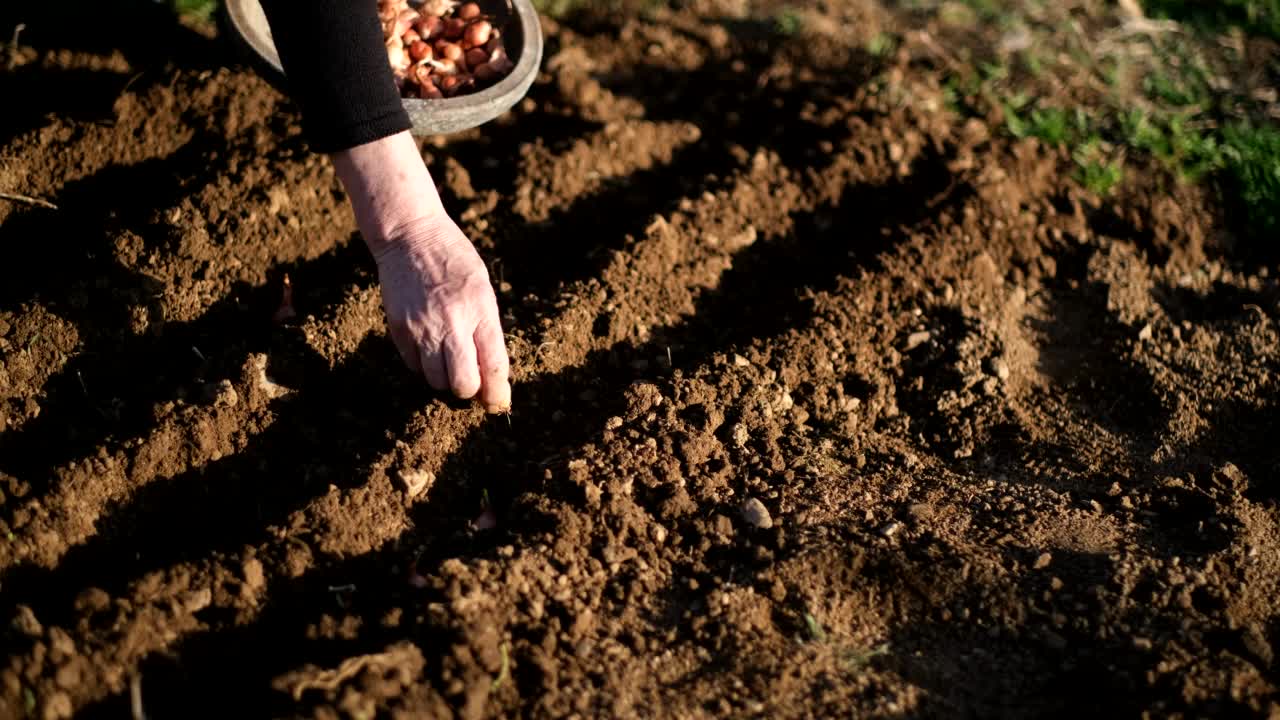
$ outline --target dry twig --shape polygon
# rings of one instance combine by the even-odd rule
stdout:
[[[8,50],[7,70],[11,71],[15,69],[17,65],[19,57],[19,38],[21,33],[27,26],[22,23],[15,25]]]
[[[141,674],[135,674],[131,677],[130,684],[130,692],[131,712],[133,720],[145,720],[146,716],[143,708],[141,686]]]
[[[56,210],[58,209],[56,205],[48,201],[33,197],[19,194],[4,192],[0,192],[0,199],[29,204]]]

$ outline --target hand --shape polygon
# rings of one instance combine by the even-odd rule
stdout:
[[[450,391],[465,400],[477,396],[488,412],[505,412],[510,406],[509,364],[495,296],[485,264],[456,224],[442,213],[395,232],[375,253],[384,305],[391,337],[407,366],[423,374],[432,387]]]
[[[478,396],[488,412],[504,412],[510,409],[509,364],[495,296],[486,267],[470,242],[446,213],[416,145],[407,131],[333,154],[334,167],[349,196],[360,232],[377,263],[384,306],[392,339],[408,367],[423,374],[434,389],[449,390],[465,400]]]

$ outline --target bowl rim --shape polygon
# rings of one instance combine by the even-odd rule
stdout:
[[[497,83],[475,92],[439,99],[401,98],[403,107],[414,117],[424,113],[449,115],[464,111],[494,111],[511,107],[526,93],[540,65],[543,51],[543,37],[538,14],[530,0],[502,0],[520,26],[521,42],[514,68]],[[280,88],[287,87],[287,78],[267,25],[265,37],[256,33],[246,33],[244,29],[254,27],[255,23],[247,13],[263,13],[259,0],[225,0],[221,4],[225,22],[231,34],[250,55],[259,71]],[[489,116],[472,127],[493,119]],[[441,126],[453,126],[447,122],[440,122]],[[430,128],[423,128],[428,132],[435,132]]]

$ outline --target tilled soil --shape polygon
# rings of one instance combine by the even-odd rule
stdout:
[[[329,163],[306,149],[292,105],[247,69],[225,69],[226,50],[210,32],[136,14],[86,18],[97,31],[67,34],[54,11],[0,9],[0,30],[28,22],[12,69],[0,75],[0,190],[51,200],[58,209],[0,200],[0,607],[6,617],[0,717],[126,716],[137,702],[149,717],[867,717],[1280,716],[1279,295],[1275,263],[1245,250],[1209,194],[1150,172],[1103,202],[1071,180],[1069,156],[948,111],[940,89],[945,72],[911,50],[878,61],[857,48],[896,19],[879,5],[852,0],[825,8],[803,37],[783,37],[730,2],[570,26],[548,20],[545,70],[523,104],[490,126],[422,144],[449,207],[492,265],[515,371],[513,413],[498,418],[438,396],[404,369],[385,335],[377,282]],[[299,317],[272,324],[287,273]]]

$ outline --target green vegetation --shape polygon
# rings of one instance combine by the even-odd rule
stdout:
[[[788,6],[784,6],[774,17],[774,24],[777,31],[782,35],[791,36],[798,34],[803,30],[803,20],[798,11],[794,7]]]
[[[887,654],[889,645],[886,642],[877,646],[866,649],[846,649],[843,654],[843,658],[845,669],[852,672],[857,670],[867,665],[870,661],[876,657]]]
[[[1223,131],[1224,144],[1221,155],[1236,194],[1246,213],[1248,221],[1260,232],[1273,238],[1280,229],[1280,130],[1275,127],[1253,127],[1246,124],[1228,125]]]
[[[1228,28],[1239,27],[1247,33],[1280,40],[1280,0],[1144,0],[1145,10],[1153,17],[1172,19],[1206,32],[1220,32]]]
[[[809,635],[811,640],[817,642],[825,642],[827,638],[827,634],[819,621],[810,612],[804,612],[803,617]]]
[[[572,14],[582,8],[585,4],[584,0],[533,0],[534,7],[541,13],[554,18],[563,18]]]
[[[867,42],[866,51],[876,57],[885,57],[893,53],[898,47],[898,39],[891,34],[882,32],[875,35]]]
[[[819,621],[812,613],[804,611],[802,617],[809,642],[821,644],[831,643],[834,650],[845,670],[852,673],[860,670],[876,657],[887,654],[889,646],[885,643],[869,648],[859,647],[839,642],[830,636]]]
[[[211,19],[217,7],[217,0],[171,0],[171,4],[175,12],[182,16],[202,21],[207,21]]]
[[[967,42],[947,41],[956,57],[952,68],[968,68],[951,75],[944,88],[944,100],[957,113],[988,118],[997,109],[1009,136],[1034,139],[1065,150],[1074,163],[1073,177],[1088,191],[1105,196],[1138,176],[1125,171],[1154,161],[1180,182],[1206,182],[1219,191],[1247,234],[1271,236],[1280,228],[1280,128],[1268,114],[1277,89],[1255,84],[1280,72],[1280,63],[1260,69],[1246,82],[1239,71],[1239,43],[1213,35],[1231,27],[1265,37],[1280,38],[1280,0],[1230,0],[1214,3],[1173,0],[1144,0],[1151,18],[1166,18],[1162,23],[1131,19],[1099,6],[1055,8],[1035,0],[1020,0],[997,4],[990,0],[936,3],[932,8],[944,24],[967,11],[997,26],[1031,36],[1009,51],[995,52],[991,27],[976,25],[960,32],[968,34]]]
[[[1091,158],[1092,153],[1087,148],[1080,152],[1073,153],[1073,158],[1078,166],[1074,175],[1075,179],[1089,191],[1098,195],[1106,195],[1124,179],[1124,166],[1118,161],[1103,161]]]

